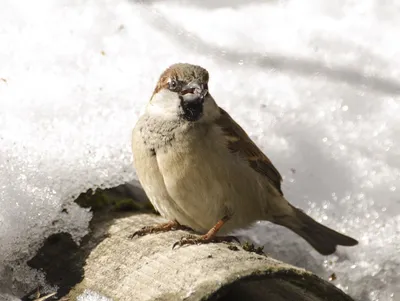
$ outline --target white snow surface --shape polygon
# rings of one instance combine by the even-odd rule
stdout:
[[[82,294],[77,297],[77,301],[112,301],[112,299],[110,299],[94,291],[90,290],[85,290]]]
[[[150,96],[160,73],[173,62],[188,62],[205,66],[210,72],[210,91],[221,106],[228,110],[267,154],[284,176],[283,191],[289,200],[323,223],[358,239],[360,245],[350,248],[340,248],[335,255],[324,257],[318,254],[301,239],[287,230],[267,223],[261,223],[254,229],[243,232],[257,243],[265,245],[265,251],[278,258],[308,268],[326,279],[334,272],[338,278],[332,282],[358,300],[400,300],[400,65],[400,3],[395,0],[325,0],[249,1],[245,0],[147,1],[110,0],[42,0],[36,1],[0,0],[0,298],[13,294],[17,296],[43,282],[43,275],[28,268],[24,262],[33,256],[45,237],[59,231],[69,231],[78,242],[86,233],[91,214],[72,203],[75,197],[89,188],[117,186],[135,178],[130,147],[130,134],[140,112]],[[68,207],[69,215],[60,212]]]

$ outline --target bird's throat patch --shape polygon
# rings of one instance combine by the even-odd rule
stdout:
[[[191,122],[196,121],[202,116],[203,112],[203,103],[199,98],[199,101],[196,101],[186,102],[181,99],[180,106],[182,110],[182,118],[186,120]]]

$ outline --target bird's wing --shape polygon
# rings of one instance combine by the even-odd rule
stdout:
[[[231,117],[226,111],[220,108],[220,116],[216,123],[222,130],[227,142],[227,146],[232,153],[237,153],[246,160],[247,160],[251,168],[264,176],[266,176],[282,196],[281,184],[282,178],[278,170],[273,165],[269,159],[256,145],[246,133]]]

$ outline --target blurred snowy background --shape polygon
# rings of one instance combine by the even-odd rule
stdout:
[[[135,175],[131,162],[130,134],[138,115],[150,96],[160,73],[169,65],[176,62],[188,62],[202,65],[210,71],[210,90],[216,100],[245,128],[268,155],[284,177],[283,189],[288,199],[325,224],[357,238],[361,244],[352,248],[341,248],[334,256],[322,257],[303,241],[285,229],[263,223],[244,234],[265,247],[265,251],[276,257],[310,269],[326,279],[334,272],[338,278],[333,282],[357,300],[400,301],[400,3],[395,0],[302,0],[254,0],[140,1],[118,0],[37,0],[0,0],[0,298],[25,291],[43,281],[43,275],[29,268],[24,262],[34,255],[46,236],[59,231],[69,231],[78,242],[86,233],[91,214],[73,203],[75,197],[89,188],[115,186],[134,179]],[[60,213],[62,208],[68,208],[69,215]]]

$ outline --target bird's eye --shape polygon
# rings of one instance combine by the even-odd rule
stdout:
[[[168,89],[172,91],[177,91],[178,87],[179,86],[177,81],[173,79],[171,80],[170,80]]]

